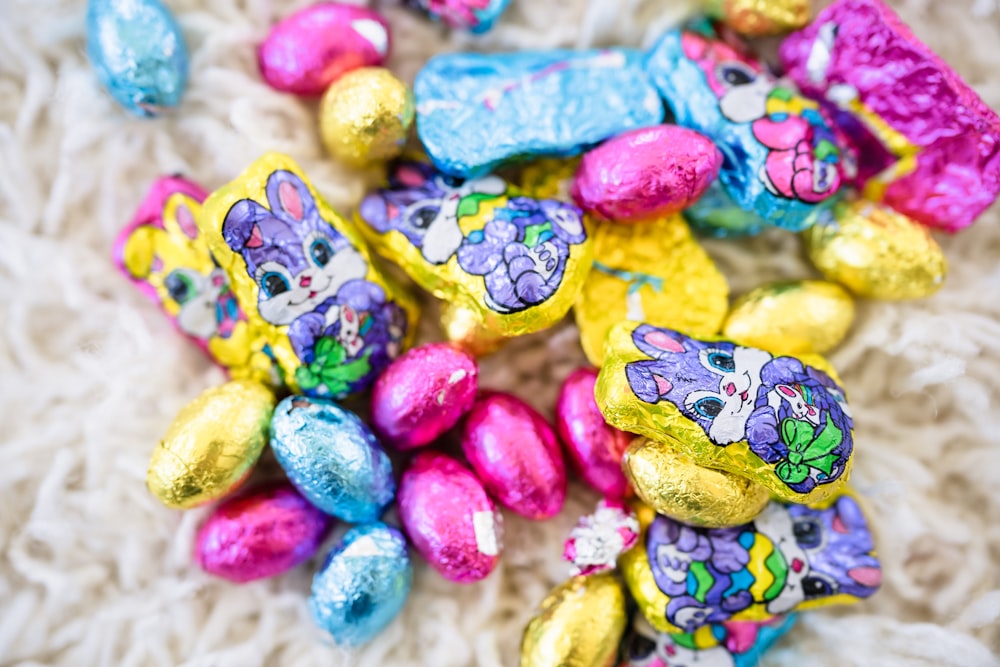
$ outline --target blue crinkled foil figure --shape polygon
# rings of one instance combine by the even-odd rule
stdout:
[[[505,163],[526,157],[575,155],[589,147],[628,130],[659,124],[663,118],[663,107],[656,90],[643,70],[641,52],[623,49],[529,52],[502,54],[447,54],[431,59],[415,80],[418,134],[434,164],[448,174],[465,178],[483,176]]]

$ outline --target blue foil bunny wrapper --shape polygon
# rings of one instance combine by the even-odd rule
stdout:
[[[464,29],[476,34],[484,33],[490,30],[496,21],[509,5],[511,0],[406,0],[408,5],[424,12],[433,20],[443,22],[454,29]]]
[[[417,131],[435,167],[448,174],[465,178],[482,177],[503,164],[520,159],[541,156],[571,156],[624,131],[659,124],[665,116],[659,95],[642,68],[643,55],[637,51],[622,49],[528,52],[500,54],[450,54],[433,57],[416,77],[414,88],[417,105]]]
[[[817,212],[835,203],[848,163],[840,139],[817,103],[804,97],[790,84],[779,81],[737,45],[718,39],[708,22],[699,22],[686,29],[668,31],[645,59],[647,71],[672,111],[678,124],[703,133],[714,141],[725,158],[717,181],[685,215],[697,227],[721,235],[759,232],[766,224],[798,232],[814,224]]]
[[[169,10],[159,0],[90,0],[87,12],[87,52],[99,79],[114,99],[132,113],[142,117],[152,117],[160,114],[166,108],[178,105],[188,78],[188,52],[181,30]]]

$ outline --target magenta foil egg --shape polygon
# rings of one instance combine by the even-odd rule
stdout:
[[[572,466],[579,476],[590,486],[602,494],[611,498],[622,498],[629,494],[629,486],[622,469],[622,460],[625,450],[634,436],[614,428],[607,424],[597,405],[594,393],[598,373],[597,369],[586,367],[575,370],[567,377],[561,388],[556,408],[556,426],[559,437],[567,449]]]
[[[292,568],[313,556],[332,523],[332,519],[313,506],[290,485],[282,483],[268,486],[229,499],[221,503],[199,529],[196,547],[196,557],[200,567],[210,574],[241,583],[277,575]]]
[[[584,155],[573,182],[572,195],[577,204],[587,211],[607,219],[622,222],[642,221],[676,213],[689,206],[699,198],[717,176],[722,163],[722,154],[710,139],[692,130],[674,125],[659,125],[626,132],[602,144]]]
[[[502,547],[502,517],[481,483],[471,471],[455,459],[436,452],[426,451],[416,456],[402,477],[397,496],[397,507],[402,524],[415,549],[445,578],[458,583],[469,583],[481,580],[490,574],[498,562]]]
[[[465,456],[487,490],[505,507],[525,517],[538,520],[552,517],[561,510],[566,496],[566,470],[558,441],[551,426],[537,411],[515,396],[498,392],[486,392],[476,400],[466,420],[462,438],[462,446]]]
[[[374,427],[384,441],[402,451],[428,445],[453,426],[471,407],[475,399],[477,388],[478,368],[474,358],[465,352],[445,343],[433,343],[410,350],[390,364],[375,383],[372,395],[371,410]]]
[[[377,12],[361,7],[333,2],[322,2],[304,8],[276,24],[258,50],[258,62],[264,81],[277,90],[304,96],[321,95],[331,83],[348,71],[362,67],[381,66],[386,60],[390,47],[389,24]]]

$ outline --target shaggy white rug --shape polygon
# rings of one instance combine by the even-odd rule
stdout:
[[[415,587],[405,611],[373,644],[351,655],[323,644],[304,608],[313,567],[305,566],[274,580],[240,587],[202,575],[191,563],[192,538],[203,512],[178,513],[162,508],[143,486],[148,455],[180,406],[223,377],[110,265],[110,245],[155,176],[179,170],[210,187],[218,187],[267,149],[293,154],[331,201],[346,212],[364,193],[365,178],[324,159],[317,136],[314,105],[269,90],[256,73],[254,49],[272,23],[308,0],[168,0],[183,26],[192,53],[192,80],[181,109],[169,118],[151,121],[131,119],[99,89],[84,55],[84,0],[2,0],[0,7],[0,501],[0,665],[248,667],[252,666],[515,665],[521,629],[549,588],[565,578],[560,545],[570,526],[597,498],[577,485],[559,518],[538,525],[507,515],[507,543],[501,567],[483,583],[464,587],[449,583],[418,561]],[[935,298],[909,303],[863,303],[851,337],[832,357],[849,389],[858,426],[855,485],[870,500],[885,574],[883,591],[867,603],[840,610],[812,613],[767,657],[766,665],[981,666],[997,664],[1000,645],[1000,311],[1000,217],[995,207],[972,230],[941,240],[953,269],[944,289]],[[431,52],[444,48],[518,49],[597,44],[645,45],[686,9],[683,0],[517,0],[497,28],[481,40],[452,35],[399,7],[384,8],[396,32],[392,68],[410,80]],[[897,0],[891,2],[922,37],[965,76],[993,108],[1000,108],[1000,11],[995,0]],[[551,333],[523,339],[484,363],[484,385],[514,389],[550,413],[559,381],[583,359],[569,322]],[[708,244],[738,293],[768,280],[809,275],[796,238],[777,232],[748,242]]]

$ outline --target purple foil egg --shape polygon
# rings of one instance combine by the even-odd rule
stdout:
[[[436,452],[426,451],[416,455],[402,478],[397,496],[399,516],[414,548],[445,578],[458,583],[469,583],[481,580],[490,574],[497,564],[502,547],[502,517],[481,483],[471,471],[454,459]]]
[[[611,220],[625,222],[647,220],[678,212],[694,203],[717,177],[723,160],[721,152],[710,139],[692,130],[675,125],[660,125],[626,132],[604,143],[587,153],[582,159],[572,186],[572,195],[577,204],[587,211]]]
[[[332,2],[321,2],[300,10],[275,25],[258,50],[258,62],[264,81],[277,90],[304,96],[321,95],[331,83],[348,71],[362,67],[381,66],[386,60],[390,47],[390,32],[388,23],[376,12],[362,7]]]
[[[611,498],[624,498],[631,490],[622,469],[622,459],[625,451],[634,436],[614,428],[606,423],[597,405],[594,392],[598,373],[597,369],[587,367],[576,370],[567,377],[561,388],[556,408],[556,427],[561,441],[565,444],[573,468],[587,484],[602,494]]]
[[[390,364],[375,383],[372,397],[371,410],[374,427],[384,441],[402,451],[428,445],[453,426],[471,407],[475,399],[477,388],[478,368],[474,358],[465,352],[445,343],[434,343],[412,349]]]
[[[551,426],[537,411],[515,396],[498,392],[486,392],[477,399],[466,420],[462,440],[463,452],[486,489],[505,507],[527,518],[538,520],[552,517],[561,510],[566,496],[566,470],[558,441]]]
[[[240,583],[277,575],[290,569],[312,557],[332,524],[332,519],[313,506],[290,485],[282,483],[264,487],[222,502],[200,528],[197,536],[196,557],[200,567],[210,574]]]

